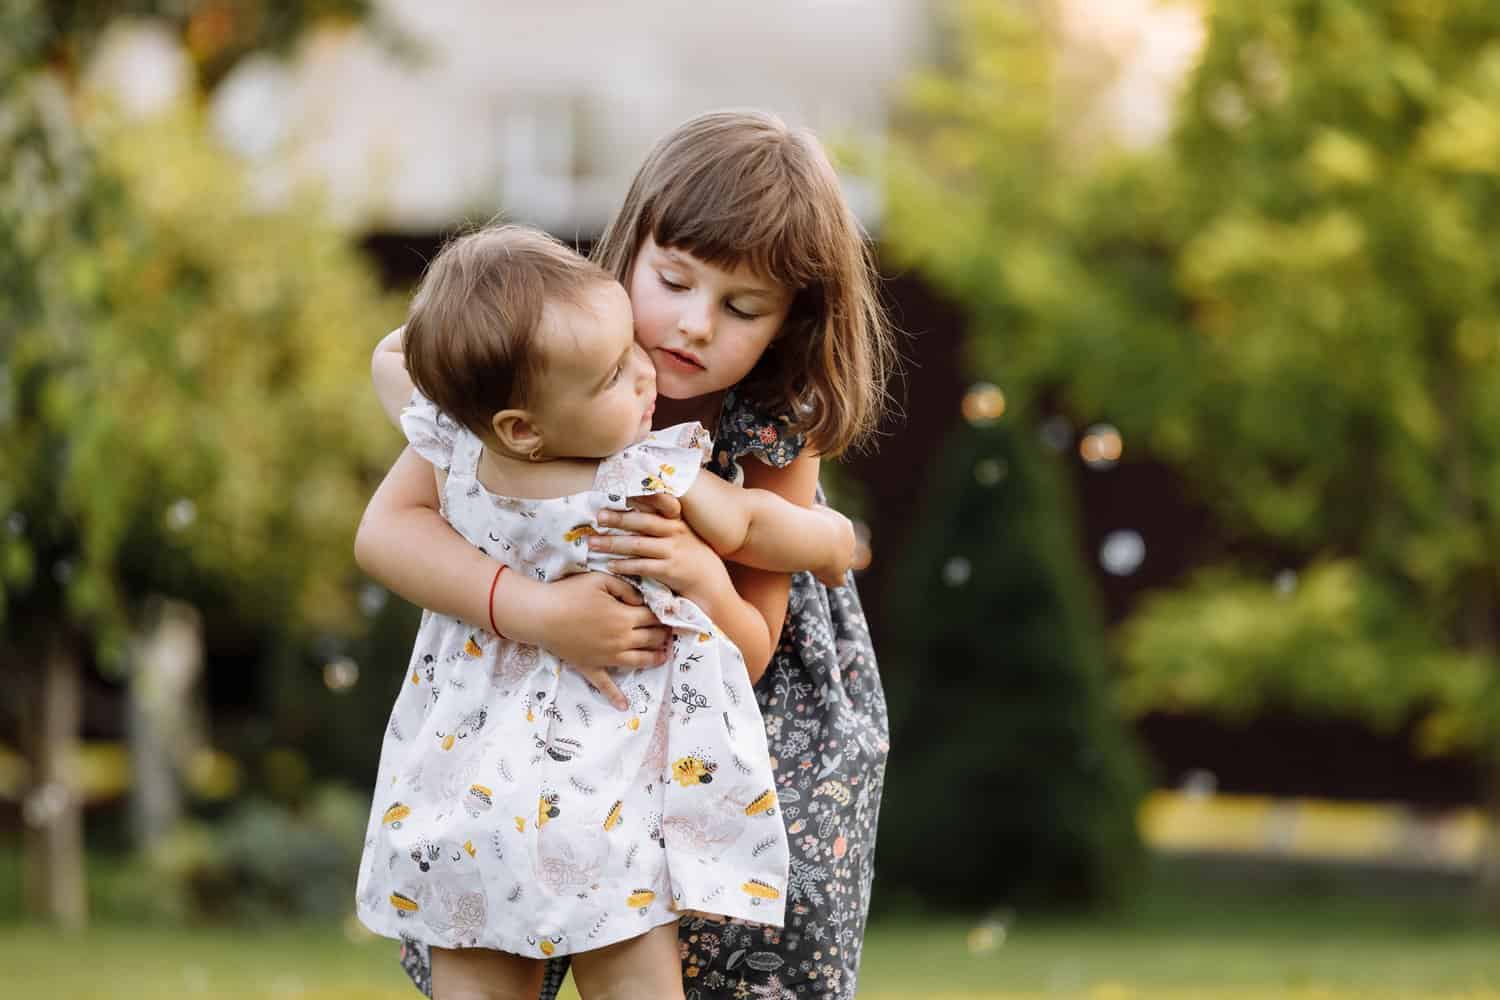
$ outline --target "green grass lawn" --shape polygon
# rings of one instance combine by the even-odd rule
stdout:
[[[1500,930],[1478,919],[1464,897],[1431,893],[1353,891],[1321,885],[1256,886],[1251,880],[1200,885],[1178,876],[1163,880],[1137,905],[1112,915],[1066,919],[1019,917],[991,935],[993,948],[971,951],[973,921],[954,918],[891,918],[875,923],[867,938],[860,994],[865,1000],[1047,997],[1124,998],[1268,997],[1343,998],[1500,997]],[[72,940],[24,924],[0,927],[0,995],[22,998],[301,998],[305,1000],[411,1000],[414,996],[394,962],[394,945],[348,928],[324,925],[273,930],[155,929],[110,923]]]

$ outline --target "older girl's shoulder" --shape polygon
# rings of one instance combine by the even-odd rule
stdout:
[[[761,404],[737,390],[731,390],[725,398],[714,440],[714,449],[709,467],[722,477],[736,482],[740,478],[735,472],[740,459],[750,455],[773,468],[783,468],[791,464],[801,453],[805,444],[803,436],[792,428],[791,415]]]

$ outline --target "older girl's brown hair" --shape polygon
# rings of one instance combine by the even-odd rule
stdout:
[[[481,437],[489,437],[493,415],[508,406],[526,406],[544,355],[534,345],[548,303],[579,306],[593,287],[612,280],[601,268],[547,234],[531,228],[512,225],[491,225],[451,239],[428,266],[411,306],[402,339],[408,371],[418,390],[451,417]]]
[[[836,173],[815,136],[805,129],[792,129],[773,114],[751,111],[720,111],[693,118],[656,144],[638,171],[621,208],[594,249],[593,259],[628,287],[639,248],[648,235],[660,246],[681,249],[715,266],[730,269],[742,265],[795,293],[783,330],[742,385],[752,400],[783,412],[822,454],[833,456],[864,443],[875,430],[888,399],[886,384],[898,361],[893,332],[877,297],[875,265],[859,225],[844,199]]]

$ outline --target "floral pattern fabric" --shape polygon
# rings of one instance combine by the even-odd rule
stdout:
[[[772,758],[781,815],[789,836],[792,857],[783,929],[691,919],[681,922],[680,937],[686,1000],[746,1000],[750,998],[847,1000],[854,997],[873,877],[875,838],[888,745],[888,714],[869,631],[852,578],[841,588],[827,588],[806,572],[793,576],[786,622],[770,666],[755,689]],[[730,482],[741,481],[740,462],[746,455],[780,468],[794,460],[803,444],[784,417],[765,412],[732,392],[726,396],[708,468]],[[430,975],[425,949],[405,946],[401,962],[419,988],[430,995]],[[568,968],[566,958],[549,961],[540,1000],[554,1000]]]
[[[697,605],[649,578],[638,581],[645,603],[673,633],[670,665],[615,673],[631,705],[622,712],[554,655],[441,615],[425,614],[385,735],[356,896],[358,917],[376,933],[448,948],[486,948],[539,958],[599,948],[678,920],[681,909],[782,926],[789,858],[761,719],[740,652]],[[587,548],[601,509],[624,510],[630,497],[688,491],[709,451],[709,436],[696,422],[660,430],[600,463],[591,490],[556,499],[520,499],[491,495],[474,475],[484,448],[477,439],[419,396],[401,417],[414,449],[449,473],[441,491],[443,516],[469,542],[492,553],[514,571],[545,581],[608,567],[618,557]]]

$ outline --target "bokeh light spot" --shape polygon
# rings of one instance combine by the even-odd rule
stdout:
[[[999,420],[1006,410],[1006,401],[1003,393],[996,385],[986,382],[980,382],[971,386],[964,396],[961,405],[961,410],[965,420],[971,425],[977,427],[989,426]]]
[[[1140,533],[1127,529],[1110,532],[1103,540],[1099,554],[1100,563],[1107,572],[1116,576],[1129,576],[1139,569],[1145,558],[1146,550],[1144,540]]]
[[[1091,426],[1086,432],[1079,444],[1079,453],[1085,463],[1092,469],[1106,469],[1112,467],[1120,458],[1123,452],[1123,440],[1118,430],[1111,425],[1102,423]]]

